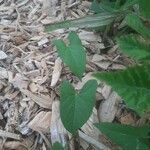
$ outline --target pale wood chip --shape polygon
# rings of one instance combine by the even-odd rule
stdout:
[[[96,126],[92,125],[95,123],[98,123],[97,111],[94,107],[93,112],[88,121],[83,125],[81,129],[82,129],[83,132],[96,140],[99,140],[99,135],[100,133],[98,129],[94,127]]]
[[[56,8],[58,1],[59,0],[44,0],[43,3],[43,13],[48,15],[51,16],[55,17],[56,15],[57,9]]]
[[[38,87],[37,84],[36,84],[33,82],[29,84],[30,91],[34,93],[38,91]]]
[[[20,140],[20,135],[13,133],[1,130],[0,131],[0,137],[6,138],[17,139],[15,140]]]
[[[92,144],[93,145],[100,150],[112,150],[110,148],[106,146],[102,143],[101,143],[98,141],[94,139],[80,131],[79,132],[79,137],[86,141],[88,143]]]
[[[37,4],[32,10],[29,14],[28,17],[30,19],[32,19],[33,15],[37,12],[40,7],[40,4]]]
[[[48,112],[43,111],[39,112],[28,124],[28,127],[35,131],[39,132],[48,133],[49,133],[50,128],[51,116],[51,112]]]
[[[104,60],[108,59],[107,58],[101,55],[95,54],[94,53],[92,60],[92,62],[96,62]]]
[[[51,126],[50,130],[51,136],[51,141],[53,145],[55,142],[60,142],[64,147],[67,143],[67,132],[63,125],[61,120],[60,117],[60,112],[59,108],[60,102],[58,100],[54,100],[56,101],[53,101],[52,108],[52,114],[51,123],[50,127]]]
[[[51,108],[52,102],[51,98],[47,95],[46,96],[41,94],[40,95],[34,94],[28,90],[22,89],[20,89],[21,92],[32,100],[39,105],[44,108],[52,109]]]
[[[107,85],[104,85],[104,86],[101,92],[103,97],[106,99],[108,99],[108,98],[111,93],[111,87]]]
[[[123,65],[119,64],[114,63],[116,64],[113,63],[111,67],[111,69],[118,70],[124,69],[127,68]]]
[[[13,149],[18,150],[28,150],[27,145],[26,147],[23,143],[22,145],[22,142],[16,141],[8,141],[4,143],[4,148],[8,149],[12,149],[13,150]]]
[[[102,122],[112,122],[114,120],[115,116],[115,115],[117,112],[118,104],[121,99],[117,94],[116,92],[112,92],[108,98],[109,99],[104,100],[101,104],[98,111],[99,120]]]
[[[101,42],[102,40],[100,36],[91,31],[81,30],[81,32],[79,34],[80,39],[85,41],[92,42],[96,41],[99,42],[97,41]]]
[[[41,46],[49,42],[48,38],[44,37],[46,38],[42,38],[38,43],[38,46]]]
[[[59,58],[58,57],[55,61],[55,63],[52,75],[51,85],[52,87],[56,85],[60,77],[62,68],[62,60]]]
[[[6,93],[4,97],[7,99],[13,100],[19,93],[19,91],[16,91],[12,93]]]
[[[93,62],[94,64],[101,68],[107,70],[105,69],[109,69],[108,68],[111,64],[111,62],[107,61],[101,61],[99,62]]]
[[[4,68],[0,67],[0,79],[8,79],[8,71]]]
[[[21,74],[19,73],[17,73],[11,82],[15,88],[23,88],[27,89],[28,83],[28,79]]]
[[[6,59],[8,57],[6,53],[2,51],[0,51],[0,60]]]

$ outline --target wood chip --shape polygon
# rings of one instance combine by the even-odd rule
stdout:
[[[106,99],[108,99],[108,98],[111,93],[111,87],[107,85],[104,85],[104,86],[101,92],[103,97]]]
[[[107,61],[101,61],[99,62],[94,62],[94,64],[101,68],[107,70],[105,69],[109,69],[108,68],[111,64],[111,62]]]
[[[109,148],[102,143],[101,143],[98,141],[97,141],[89,136],[80,131],[79,132],[79,137],[86,141],[87,142],[93,145],[100,150],[110,150],[110,148]]]
[[[53,101],[52,108],[52,114],[51,123],[50,127],[51,126],[50,130],[51,136],[51,141],[53,145],[55,142],[60,142],[64,147],[67,143],[67,132],[62,123],[60,117],[60,113],[59,106],[60,104],[58,100],[54,100],[56,101]]]
[[[80,39],[86,41],[90,42],[97,41],[101,42],[102,40],[100,36],[96,34],[91,31],[81,30],[81,32],[79,34]]]
[[[117,107],[118,102],[122,99],[116,94],[118,93],[112,92],[108,98],[109,99],[104,100],[101,104],[98,111],[99,119],[101,122],[112,122],[114,120],[116,112],[117,112],[117,109],[118,105]]]
[[[51,98],[47,95],[47,96],[41,94],[41,95],[34,94],[28,90],[22,89],[20,89],[21,92],[32,100],[40,106],[44,108],[52,109],[51,108],[52,102]]]
[[[6,53],[2,51],[0,51],[0,60],[6,59],[8,57]]]
[[[9,141],[4,143],[4,147],[5,149],[18,150],[28,150],[28,148],[23,144],[21,143],[23,142],[15,141]]]
[[[20,140],[20,135],[13,133],[1,130],[0,131],[0,137],[6,138],[17,139],[15,140]]]
[[[136,120],[137,121],[133,115],[132,116],[130,112],[129,114],[126,115],[121,117],[119,120],[121,123],[122,124],[130,125],[135,124]]]
[[[91,137],[96,140],[99,140],[99,133],[100,133],[98,129],[94,127],[96,126],[93,125],[94,123],[98,123],[97,111],[94,107],[92,115],[90,117],[87,122],[83,125],[81,129],[82,129],[83,132]]]
[[[28,79],[21,74],[19,73],[17,73],[14,78],[13,78],[11,82],[15,88],[22,88],[27,89],[28,85],[28,80],[27,82]]]
[[[38,46],[41,46],[49,42],[50,41],[46,38],[42,38],[38,43]]]
[[[43,13],[44,13],[50,16],[56,16],[56,12],[57,12],[56,6],[58,2],[58,0],[44,0],[43,3]]]
[[[40,112],[29,122],[28,127],[35,131],[39,132],[48,133],[49,133],[50,128],[51,116],[51,112],[50,111],[48,112],[42,111]]]
[[[37,93],[38,87],[35,83],[31,82],[33,83],[30,83],[29,87],[31,92],[35,93],[36,91]]]
[[[55,61],[55,63],[52,75],[51,85],[52,87],[56,85],[60,77],[62,68],[62,60],[59,58],[58,57]]]
[[[104,56],[96,54],[94,54],[92,60],[92,62],[96,62],[104,60],[106,60],[106,58]]]
[[[4,68],[0,67],[0,79],[8,79],[8,71]]]

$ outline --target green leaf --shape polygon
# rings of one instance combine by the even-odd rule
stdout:
[[[96,0],[94,0],[91,5],[90,9],[96,13],[101,13],[103,11],[100,9],[99,2]]]
[[[150,19],[150,1],[148,0],[139,0],[140,11],[143,16],[148,19]]]
[[[132,6],[138,3],[138,0],[126,0],[125,4],[121,7],[122,11],[124,9],[127,9]]]
[[[60,113],[61,119],[66,129],[71,133],[75,134],[76,131],[83,126],[90,116],[92,112],[95,101],[94,102],[97,85],[97,84],[96,80],[89,80],[83,87],[80,91],[79,93],[76,93],[74,89],[70,83],[66,81],[63,82],[61,86],[60,93],[60,100],[61,98],[60,107]]]
[[[95,125],[98,129],[110,138],[110,139],[121,147],[124,149],[122,150],[148,150],[150,149],[150,145],[148,137],[148,133],[150,132],[150,126],[148,125],[143,126],[139,127],[135,127],[127,125],[123,125],[110,123],[100,123]]]
[[[58,142],[55,142],[52,147],[52,150],[64,150],[63,146]]]
[[[100,13],[104,12],[102,13],[106,12],[104,13],[108,12],[113,13],[115,10],[114,6],[115,8],[115,4],[116,3],[105,0],[102,0],[99,4],[97,0],[94,0],[91,6],[91,9],[96,13]]]
[[[133,14],[128,14],[125,19],[127,24],[129,25],[127,26],[129,26],[136,31],[142,35],[142,36],[150,39],[150,29],[144,26],[142,22],[138,16]]]
[[[117,39],[117,43],[119,46],[121,51],[133,58],[139,60],[148,60],[149,62],[150,58],[150,45],[148,44],[143,43],[137,35],[126,35],[124,36],[123,36]]]
[[[142,114],[145,112],[150,111],[150,64],[146,64],[148,65],[138,66],[132,67],[125,70],[115,72],[111,72],[105,73],[107,72],[101,73],[96,73],[94,76],[101,80],[105,81],[108,84],[112,86],[113,90],[117,92],[124,100],[129,108],[130,108],[136,111],[140,114]]]
[[[77,19],[64,21],[51,24],[49,24],[45,25],[45,31],[49,32],[50,31],[58,29],[67,28],[75,27],[80,28],[94,28],[104,26],[109,24],[114,20],[117,15],[118,17],[118,14],[114,13],[99,13],[101,14],[97,14],[91,15]]]
[[[57,40],[54,41],[54,43],[57,48],[59,56],[61,57],[65,64],[67,64],[72,72],[77,76],[80,78],[81,78],[85,70],[86,60],[86,54],[83,46],[82,45],[82,44],[78,36],[75,32],[70,32],[69,36],[68,37],[69,42],[70,42],[68,46],[66,46],[66,45],[61,39]]]
[[[120,0],[115,2],[112,2],[107,0],[103,0],[100,2],[99,2],[96,0],[95,0],[92,2],[91,9],[92,10],[96,13],[108,12],[112,13],[114,12],[121,11],[125,10],[134,5],[138,3],[138,0],[126,0],[124,4],[121,5],[121,4]]]

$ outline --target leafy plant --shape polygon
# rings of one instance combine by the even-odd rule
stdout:
[[[67,47],[66,44],[61,39],[57,40],[56,39],[53,43],[56,45],[58,52],[59,56],[61,57],[64,62],[65,63],[69,66],[70,70],[77,76],[80,78],[81,78],[85,70],[86,60],[86,54],[81,42],[78,36],[75,32],[70,32],[69,36],[68,37],[69,43]]]
[[[66,129],[71,133],[75,134],[79,128],[83,126],[83,124],[87,121],[91,114],[94,106],[94,102],[97,85],[97,84],[96,80],[89,80],[83,87],[79,93],[76,92],[72,86],[68,81],[64,81],[61,85],[60,92],[60,101],[61,99],[60,107],[60,111],[61,119]]]
[[[90,15],[77,19],[64,21],[51,24],[49,24],[45,25],[45,31],[48,32],[52,31],[53,30],[65,28],[77,27],[82,28],[94,28],[108,25],[109,24],[115,19],[115,17],[119,15],[118,13],[111,13],[105,12],[107,13],[102,13],[98,14]]]
[[[141,38],[141,37],[136,34],[128,34],[130,35],[125,35],[120,37],[120,38],[117,39],[117,42],[119,46],[121,51],[126,54],[132,58],[133,58],[140,61],[146,60],[150,60],[150,44],[146,43],[145,40]]]
[[[112,86],[113,90],[117,92],[124,100],[129,108],[131,108],[136,111],[140,114],[144,114],[146,112],[150,110],[150,100],[149,102],[150,94],[150,74],[149,76],[150,70],[150,65],[141,65],[143,66],[138,66],[132,67],[122,71],[103,73],[96,73],[94,76],[101,80],[105,81],[108,84]]]
[[[138,16],[133,14],[128,14],[130,15],[127,15],[126,19],[125,19],[128,26],[129,26],[134,30],[143,36],[141,37],[140,35],[136,34],[128,35],[124,35],[117,39],[117,42],[120,47],[120,48],[122,51],[123,52],[129,55],[129,56],[138,60],[149,60],[150,58],[150,41],[147,39],[150,39],[150,29],[144,26],[141,20]]]
[[[149,77],[150,65],[148,64],[143,64],[143,66],[138,66],[132,67],[122,71],[118,71],[114,73],[113,72],[105,73],[97,73],[95,76],[104,81],[108,84],[112,86],[112,87],[125,101],[128,107],[133,109],[139,113],[140,114],[144,114],[144,113],[149,111],[150,109],[149,97],[150,89],[150,75]],[[126,24],[138,33],[134,34],[124,35],[118,38],[117,37],[117,42],[121,50],[125,53],[131,57],[141,61],[145,60],[149,63],[150,49],[149,41],[150,37],[150,30],[149,28],[144,26],[143,22],[140,18],[140,17],[132,13],[133,14],[128,14],[125,19]]]
[[[150,40],[150,29],[149,28],[144,26],[142,21],[139,16],[138,16],[134,14],[128,14],[125,19],[126,22],[128,26],[129,26],[144,37],[147,38],[149,38]]]
[[[94,75],[101,80],[112,86],[113,90],[114,90],[123,98],[126,103],[128,107],[134,110],[140,115],[149,112],[150,108],[150,104],[149,100],[150,94],[150,61],[149,63],[150,55],[150,36],[149,21],[150,15],[149,11],[150,9],[149,0],[102,0],[99,4],[99,2],[95,0],[92,5],[92,10],[94,10],[96,14],[73,20],[61,22],[50,24],[45,26],[46,31],[51,31],[56,29],[73,27],[88,28],[93,28],[102,26],[106,26],[109,28],[114,21],[119,20],[119,24],[123,20],[125,23],[125,25],[132,29],[132,34],[124,35],[117,37],[117,42],[122,52],[139,61],[140,63],[133,67],[130,67],[124,70],[113,72],[99,72]],[[61,119],[65,127],[70,133],[75,134],[79,128],[81,128],[88,119],[92,111],[94,104],[94,98],[96,90],[97,84],[95,80],[91,80],[86,83],[78,94],[72,86],[68,81],[64,81],[61,85],[60,92],[60,109]],[[146,150],[150,149],[149,137],[150,127],[149,125],[138,127],[128,126],[116,124],[108,123],[101,123],[95,125],[105,134],[113,141],[126,150]],[[61,40],[53,41],[58,50],[59,55],[72,72],[81,79],[85,69],[86,58],[84,49],[79,38],[75,32],[71,32],[68,37],[69,42],[68,46]],[[62,148],[57,142],[55,147]]]
[[[91,10],[92,10],[97,14],[88,15],[84,17],[78,19],[70,20],[63,21],[55,23],[45,25],[45,31],[49,32],[50,31],[58,29],[75,27],[82,28],[94,28],[101,27],[109,25],[113,22],[119,18],[119,20],[121,20],[129,13],[130,7],[132,7],[139,2],[137,1],[139,0],[116,0],[112,2],[113,1],[107,0],[102,0],[100,3],[96,0],[94,0],[91,6]]]
[[[138,2],[138,0],[128,0],[124,1],[120,0],[113,1],[107,0],[101,0],[99,4],[98,0],[94,0],[91,6],[91,10],[92,10],[96,13],[108,12],[112,13],[120,11],[123,11],[127,9],[135,4],[139,3]]]
[[[140,127],[135,127],[127,125],[123,125],[111,123],[102,123],[94,125],[102,132],[110,138],[110,139],[123,148],[123,150],[148,150],[150,149],[150,145],[149,138],[150,127],[149,125],[145,125]]]
[[[144,20],[148,17],[148,13],[147,8],[150,6],[145,6],[146,4],[148,5],[148,1],[143,1],[139,0],[140,9],[141,14],[136,15],[132,13],[127,15],[125,19],[126,24],[138,33],[134,34],[124,35],[118,38],[117,37],[117,42],[121,50],[125,53],[131,57],[136,59],[142,61],[142,65],[137,65],[134,67],[130,67],[124,70],[115,72],[98,73],[94,75],[101,80],[105,81],[107,84],[111,85],[114,90],[124,99],[128,107],[130,107],[141,115],[150,111],[150,104],[149,100],[150,94],[150,63],[149,65],[150,59],[150,33],[150,29],[144,25]],[[96,125],[97,127],[113,141],[123,148],[125,150],[146,150],[150,149],[149,134],[150,130],[150,126],[135,127],[116,124],[108,123],[101,123]]]

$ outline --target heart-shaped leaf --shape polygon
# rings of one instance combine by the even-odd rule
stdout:
[[[148,150],[150,149],[150,145],[148,137],[148,135],[150,131],[150,126],[147,125],[139,127],[135,127],[127,125],[123,125],[111,123],[101,123],[99,124],[95,124],[96,127],[102,132],[106,135],[114,142],[123,148],[123,150]]]
[[[112,86],[113,90],[114,90],[123,98],[126,103],[128,107],[136,111],[140,114],[144,114],[146,112],[150,110],[150,66],[149,64],[147,65],[131,67],[125,70],[114,72],[107,72],[101,73],[103,72],[97,73],[94,76],[101,80],[105,81],[108,84]]]
[[[69,132],[74,134],[79,128],[81,128],[88,119],[90,116],[92,112],[95,101],[94,102],[97,85],[97,84],[96,80],[89,80],[83,87],[78,94],[76,92],[72,86],[68,81],[64,81],[61,86],[60,93],[60,100],[61,98],[60,107],[60,113],[61,119],[65,127]]]
[[[74,74],[80,78],[81,78],[85,70],[86,60],[86,54],[83,46],[82,45],[82,44],[78,36],[75,32],[71,32],[68,37],[69,41],[70,42],[68,46],[66,46],[66,44],[61,39],[57,40],[54,41],[55,46],[56,45],[58,52],[59,55],[64,62],[64,63],[68,65],[70,69]]]
[[[64,150],[63,146],[58,142],[55,142],[52,147],[52,150]]]

